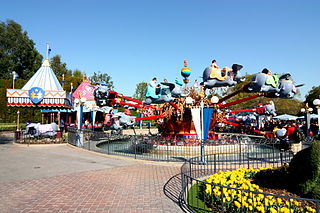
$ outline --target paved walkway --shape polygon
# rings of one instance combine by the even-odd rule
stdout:
[[[173,212],[181,212],[180,208],[171,200],[165,195],[163,187],[171,177],[179,173],[181,163],[149,162],[104,155],[93,153],[64,144],[58,145],[32,145],[30,146],[18,144],[7,143],[0,145],[0,212],[77,212]]]

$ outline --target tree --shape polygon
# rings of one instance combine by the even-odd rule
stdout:
[[[133,98],[140,100],[146,99],[145,98],[145,96],[147,87],[147,83],[145,82],[141,82],[137,84],[136,87],[135,92],[133,96]]]
[[[56,76],[68,75],[72,75],[72,70],[67,69],[67,67],[66,63],[62,63],[61,60],[61,56],[59,55],[57,55],[53,57],[50,60],[50,65],[54,72]]]
[[[92,77],[91,75],[91,79],[90,79],[93,84],[99,84],[104,81],[108,86],[110,89],[114,89],[113,81],[110,79],[112,79],[111,76],[110,76],[106,73],[101,73],[99,70],[97,74],[95,71]]]
[[[37,70],[41,66],[42,58],[39,52],[35,49],[35,45],[33,40],[29,39],[27,32],[22,30],[22,27],[17,23],[12,20],[8,20],[5,22],[0,22],[0,78],[8,79],[12,77],[11,75],[12,71],[16,72],[20,78],[25,79],[29,79]]]
[[[306,96],[306,100],[305,102],[309,104],[310,107],[314,107],[315,108],[314,104],[313,106],[313,101],[316,99],[320,99],[320,86],[314,86],[308,93]],[[315,112],[315,109],[314,110]]]

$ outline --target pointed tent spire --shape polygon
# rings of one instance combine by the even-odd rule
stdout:
[[[29,90],[34,87],[39,87],[45,90],[46,91],[63,91],[63,89],[52,69],[51,69],[48,57],[50,50],[49,44],[47,42],[46,54],[46,58],[39,69],[32,77],[23,87],[22,90]]]
[[[43,67],[50,67],[49,56],[49,54],[51,50],[49,44],[50,43],[46,43],[46,57],[43,63],[42,64]]]

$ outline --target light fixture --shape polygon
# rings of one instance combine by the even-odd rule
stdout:
[[[316,99],[313,101],[313,105],[318,106],[320,106],[320,99]]]
[[[81,97],[80,101],[82,102],[80,103],[84,103],[88,100],[84,97]]]
[[[186,99],[186,104],[192,104],[194,100],[192,99],[194,98],[188,97]]]
[[[216,104],[219,102],[219,98],[216,96],[212,96],[211,101],[211,103]]]

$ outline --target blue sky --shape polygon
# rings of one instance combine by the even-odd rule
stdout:
[[[141,81],[149,82],[152,77],[165,78],[172,82],[176,77],[182,78],[179,73],[183,65],[183,60],[187,59],[192,72],[190,78],[192,83],[196,77],[199,81],[205,67],[209,65],[212,59],[216,59],[219,67],[230,66],[234,63],[238,63],[244,66],[241,74],[251,74],[259,72],[266,67],[274,73],[290,72],[297,84],[306,83],[301,89],[302,97],[313,87],[320,85],[319,69],[320,53],[320,1],[316,0],[213,0],[96,0],[41,1],[31,0],[25,1],[11,0],[1,2],[0,13],[0,21],[12,19],[22,25],[23,29],[27,31],[30,38],[34,41],[39,52],[45,55],[45,44],[49,42],[52,50],[51,56],[58,54],[62,56],[62,61],[67,63],[69,69],[79,69],[89,76],[98,71],[109,74],[113,79],[116,90],[126,95],[133,95],[136,85]]]

